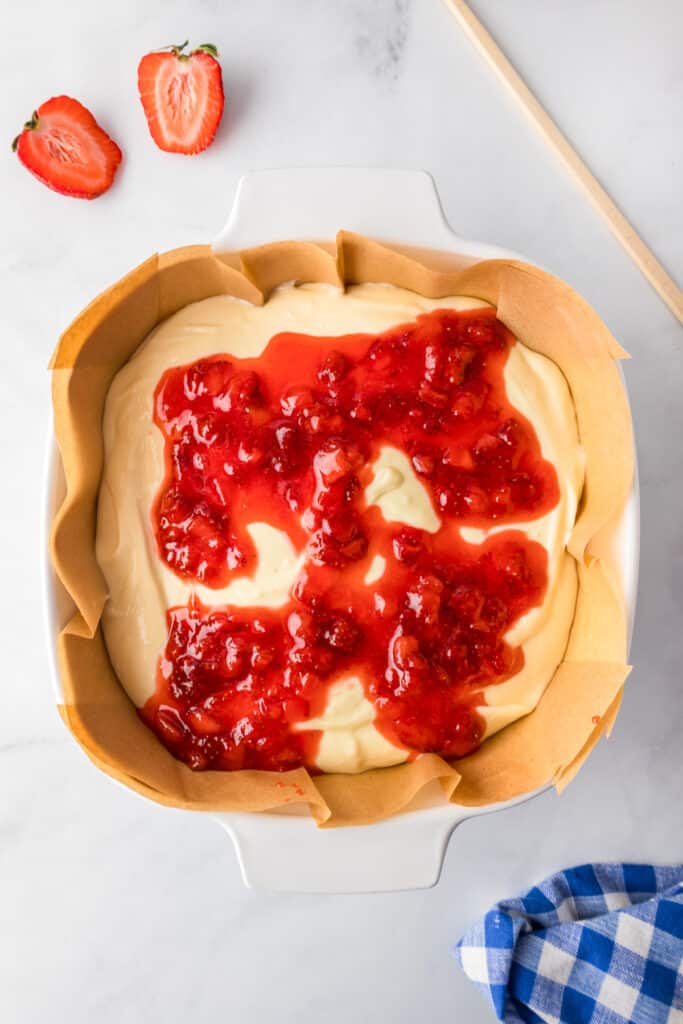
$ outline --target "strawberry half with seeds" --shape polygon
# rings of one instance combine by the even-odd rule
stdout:
[[[121,149],[99,125],[89,110],[78,101],[68,96],[56,96],[43,103],[25,124],[23,130],[13,141],[12,148],[29,171],[49,188],[62,194],[84,199],[92,199],[100,195],[110,187],[122,158]]]
[[[149,53],[142,58],[138,67],[138,89],[152,138],[162,151],[189,154],[201,152],[213,142],[224,108],[224,97],[220,64],[217,59],[218,51],[212,44],[203,44],[189,53],[184,52],[189,43],[172,46],[163,51]]]

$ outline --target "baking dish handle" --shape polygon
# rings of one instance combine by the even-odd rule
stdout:
[[[404,814],[372,825],[319,830],[311,819],[281,814],[229,814],[216,816],[233,840],[245,884],[253,888],[284,891],[338,893],[378,892],[432,887],[438,880],[448,842],[457,825],[472,812],[452,805],[442,805]]]
[[[225,225],[212,245],[216,251],[234,250],[286,239],[332,240],[339,229],[351,230],[384,240],[431,248],[451,248],[460,241],[446,221],[433,178],[427,172],[380,168],[331,167],[327,168],[290,168],[255,171],[245,174],[239,181],[232,209]]]

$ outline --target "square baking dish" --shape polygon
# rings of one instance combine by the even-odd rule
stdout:
[[[447,844],[456,826],[465,819],[522,803],[542,790],[503,803],[479,807],[465,807],[446,803],[437,782],[425,788],[408,808],[395,817],[367,826],[320,830],[304,809],[295,807],[261,814],[229,813],[212,815],[232,838],[246,885],[274,890],[310,892],[369,892],[430,887],[437,882]],[[241,178],[227,222],[212,244],[217,252],[247,248],[273,241],[295,239],[319,241],[333,238],[341,227],[383,241],[457,256],[465,264],[493,258],[530,260],[518,253],[459,237],[446,222],[433,179],[426,172],[355,168],[296,168],[253,172]],[[639,493],[636,473],[630,495],[614,537],[612,559],[623,589],[631,634],[637,587],[639,540]],[[49,653],[53,683],[58,702],[62,699],[55,647],[56,638],[73,610],[47,556],[44,562],[44,590]],[[62,466],[51,429],[47,441],[45,477],[45,543],[64,492]]]

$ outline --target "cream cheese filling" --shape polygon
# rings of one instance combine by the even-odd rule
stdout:
[[[327,284],[280,287],[262,308],[223,295],[190,305],[157,327],[114,379],[106,403],[103,426],[105,459],[99,499],[96,552],[110,592],[102,617],[105,639],[115,671],[134,703],[141,707],[155,691],[157,662],[166,642],[166,609],[187,603],[194,592],[206,606],[283,606],[304,562],[285,533],[262,521],[247,526],[257,553],[257,566],[252,578],[239,578],[220,590],[183,582],[158,558],[151,522],[151,508],[164,474],[164,442],[152,416],[154,390],[166,369],[222,352],[240,358],[259,356],[273,335],[284,330],[331,336],[363,331],[376,333],[435,308],[469,309],[487,305],[481,301],[462,297],[431,300],[388,285],[359,285],[343,293]],[[583,461],[570,392],[556,364],[518,342],[511,350],[504,372],[509,401],[534,424],[544,457],[555,465],[560,487],[560,502],[546,517],[513,526],[547,547],[549,583],[543,604],[525,615],[509,630],[506,639],[523,647],[526,663],[517,676],[485,689],[486,736],[533,710],[563,656],[573,616],[577,586],[575,564],[564,548],[574,521],[583,479]],[[333,681],[324,714],[299,726],[322,731],[317,764],[324,771],[356,772],[406,761],[409,752],[388,742],[374,726],[374,711],[356,675]],[[372,468],[374,474],[364,493],[369,504],[376,504],[385,519],[435,533],[441,525],[428,494],[403,451],[384,445]],[[383,557],[370,554],[364,581],[370,587],[386,570]],[[462,538],[475,545],[505,526],[485,530],[461,529]]]

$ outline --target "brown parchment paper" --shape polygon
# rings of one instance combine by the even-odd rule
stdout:
[[[342,231],[335,243],[280,242],[236,253],[215,254],[208,246],[194,246],[151,257],[91,303],[61,337],[51,363],[55,431],[64,469],[66,495],[54,519],[50,545],[55,572],[73,602],[74,612],[58,638],[57,649],[65,700],[59,709],[64,722],[94,763],[113,778],[159,803],[195,810],[270,812],[290,804],[305,804],[318,824],[325,827],[369,823],[402,811],[428,785],[438,782],[447,800],[466,805],[486,805],[530,792],[552,781],[560,791],[572,779],[594,745],[614,724],[626,675],[627,627],[623,596],[605,553],[629,492],[633,473],[633,446],[628,405],[614,360],[627,356],[594,311],[567,285],[544,272],[514,260],[481,261],[468,266],[458,254],[421,253],[418,260],[409,252]],[[573,396],[581,441],[586,453],[586,482],[569,548],[577,562],[579,586],[575,615],[565,657],[535,711],[493,736],[469,757],[450,763],[431,753],[407,764],[352,776],[339,774],[312,777],[303,769],[286,773],[252,771],[195,773],[173,758],[140,719],[111,667],[99,623],[107,591],[95,557],[96,504],[103,457],[101,424],[105,398],[113,377],[155,325],[190,302],[224,293],[261,305],[273,289],[284,282],[322,282],[343,286],[366,282],[390,283],[435,298],[458,294],[483,298],[497,307],[498,317],[528,346],[552,358],[564,372]]]

